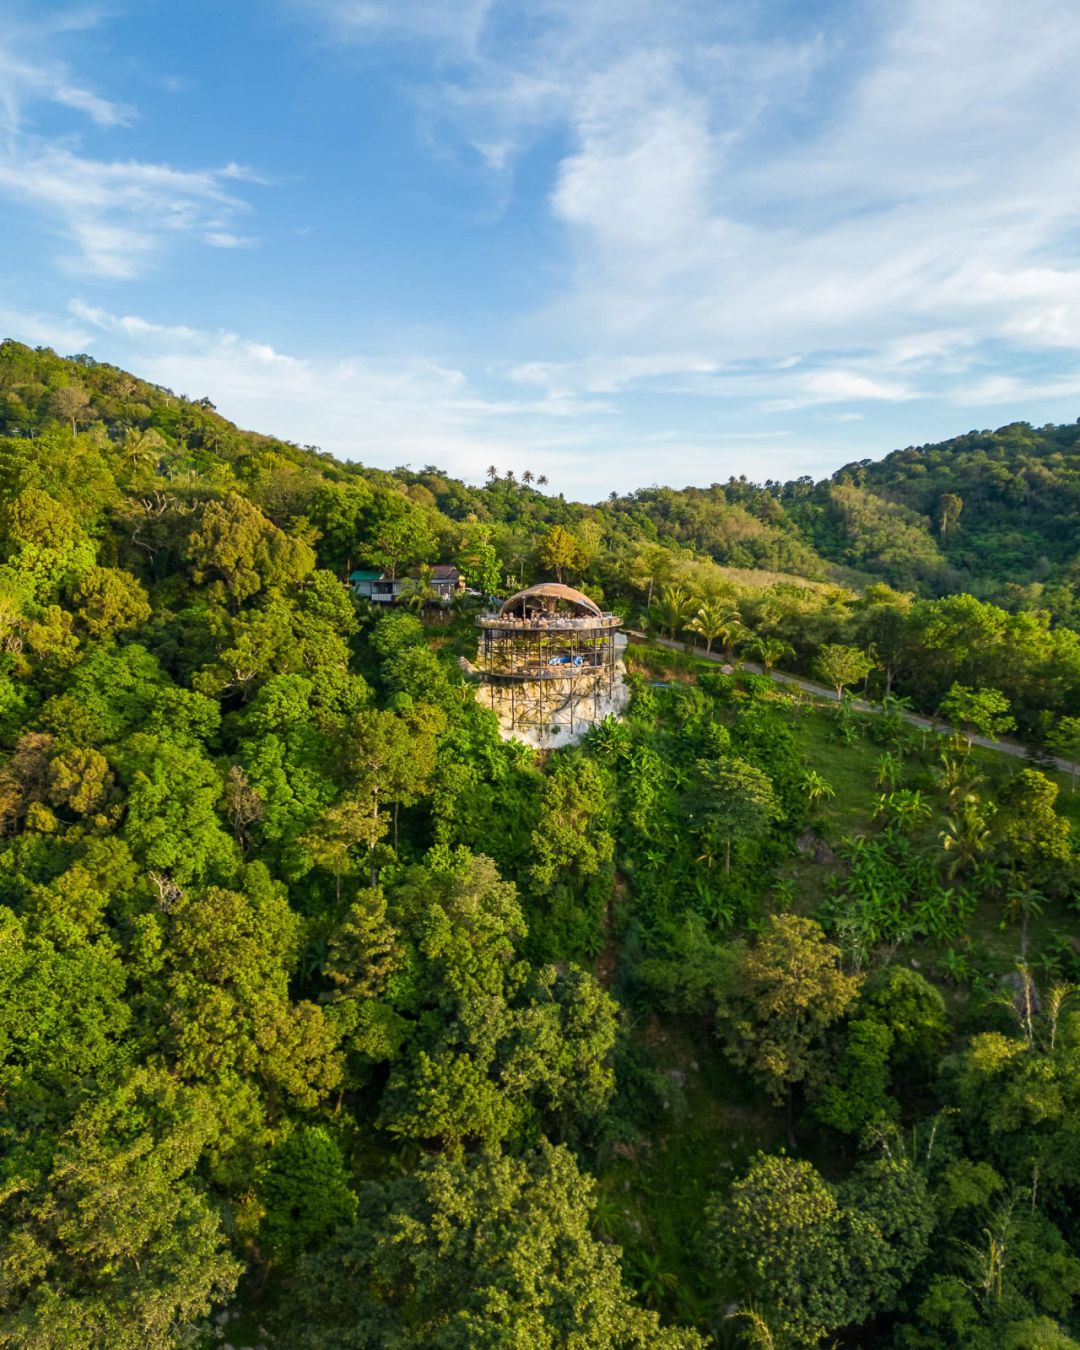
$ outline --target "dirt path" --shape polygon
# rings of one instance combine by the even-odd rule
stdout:
[[[758,663],[740,660],[736,663],[740,669],[760,674],[766,674],[777,683],[795,687],[817,697],[833,702],[838,702],[836,691],[801,677],[774,670],[765,671]],[[681,642],[646,635],[633,630],[626,630],[629,638],[637,638],[676,651],[694,655],[700,659],[723,664],[728,662],[728,658],[719,653],[707,653]],[[995,740],[977,734],[973,739],[973,743],[983,748],[1024,759],[1035,757],[1035,752],[1025,745],[1010,739]],[[946,732],[953,729],[940,720],[903,710],[901,716],[909,723],[924,729]],[[1080,773],[1080,767],[1062,758],[1040,752],[1038,758],[1062,772],[1075,775]],[[854,699],[854,706],[861,711],[880,712],[881,706],[861,699]]]

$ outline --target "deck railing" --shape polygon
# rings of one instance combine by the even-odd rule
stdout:
[[[525,619],[509,615],[484,614],[477,617],[477,626],[524,632],[548,632],[589,630],[618,627],[623,623],[621,617],[609,612],[596,616],[567,616],[557,615],[544,619]]]

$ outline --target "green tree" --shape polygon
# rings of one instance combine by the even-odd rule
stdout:
[[[75,590],[76,611],[79,619],[91,636],[99,638],[141,625],[150,617],[151,609],[145,590],[137,579],[122,569],[94,567],[82,576]]]
[[[1048,739],[1048,744],[1051,750],[1070,764],[1070,778],[1071,790],[1075,793],[1077,778],[1080,773],[1080,716],[1065,716],[1059,718]]]
[[[1009,700],[997,689],[964,687],[954,682],[941,701],[938,709],[939,715],[947,721],[963,727],[970,748],[976,734],[995,740],[1015,727],[1015,720],[1010,714]]]
[[[664,585],[654,598],[649,610],[649,617],[662,631],[666,631],[672,640],[686,626],[693,611],[693,601],[688,591],[679,584]]]
[[[614,854],[614,838],[606,827],[608,810],[601,776],[593,762],[586,760],[551,775],[544,784],[539,817],[530,842],[530,876],[540,891],[549,890],[560,874],[568,872],[578,877],[589,877],[598,874],[611,862]]]
[[[794,650],[789,644],[777,638],[766,635],[757,635],[747,646],[746,650],[757,657],[765,671],[770,672],[777,662],[787,657],[794,656]]]
[[[940,536],[943,540],[953,529],[959,520],[964,505],[962,497],[955,493],[949,492],[942,495],[938,504],[938,520]]]
[[[478,590],[485,596],[494,595],[499,589],[501,570],[496,549],[487,539],[478,539],[465,546],[457,556],[456,563],[465,578],[468,585]]]
[[[993,841],[1014,865],[1036,877],[1057,877],[1072,859],[1070,821],[1057,814],[1054,805],[1059,792],[1058,785],[1037,769],[1023,769],[1016,774],[999,794],[997,811],[992,822]]]
[[[828,1184],[809,1162],[760,1154],[744,1177],[737,1181],[726,1201],[713,1200],[708,1211],[711,1258],[719,1274],[734,1284],[768,1329],[773,1344],[782,1347],[817,1346],[829,1332],[860,1322],[893,1302],[899,1287],[925,1253],[930,1224],[923,1181],[907,1164],[881,1164],[843,1191]]]
[[[118,1087],[80,1108],[42,1165],[30,1148],[14,1162],[22,1182],[6,1189],[7,1226],[0,1247],[5,1289],[0,1336],[10,1346],[108,1346],[123,1350],[166,1350],[194,1332],[192,1324],[232,1292],[242,1268],[228,1252],[218,1217],[194,1174],[201,1154],[215,1136],[214,1114],[205,1095],[181,1087],[163,1071],[137,1068]]]
[[[699,787],[696,793],[695,824],[703,844],[707,850],[723,845],[725,874],[730,873],[732,848],[736,836],[751,839],[760,834],[770,822],[781,818],[782,812],[771,781],[765,772],[743,759],[732,758],[720,760],[698,760]]]
[[[541,538],[537,546],[537,555],[542,566],[550,571],[554,571],[558,582],[562,583],[564,572],[578,568],[579,546],[577,539],[561,525],[554,525]]]
[[[704,639],[706,643],[706,653],[711,652],[713,642],[721,640],[727,649],[745,631],[739,612],[717,601],[705,601],[687,625],[688,629]]]
[[[618,1249],[593,1237],[594,1188],[566,1150],[544,1143],[522,1159],[483,1154],[469,1161],[429,1158],[409,1177],[362,1187],[357,1226],[305,1263],[297,1288],[301,1310],[290,1318],[306,1346],[338,1345],[343,1348],[382,1344],[438,1350],[472,1346],[566,1350],[703,1350],[704,1342],[695,1332],[662,1328],[655,1314],[637,1306],[622,1282]]]
[[[340,1148],[324,1127],[302,1125],[277,1145],[259,1183],[259,1198],[266,1211],[259,1228],[259,1242],[269,1254],[290,1264],[305,1251],[313,1249],[336,1229],[350,1223],[355,1217],[357,1199],[349,1187],[345,1165]]]
[[[770,915],[757,941],[742,951],[734,987],[720,1007],[720,1025],[729,1055],[761,1080],[774,1101],[782,1101],[794,1083],[806,1081],[819,1071],[825,1031],[846,1012],[858,992],[861,980],[840,970],[838,949],[828,941],[817,922],[797,915]]]
[[[815,675],[835,690],[838,700],[842,697],[845,688],[865,678],[873,667],[873,661],[866,653],[857,648],[836,644],[826,644],[820,649],[814,664]]]
[[[388,496],[383,502],[369,539],[361,545],[361,557],[372,566],[381,568],[390,578],[396,578],[402,569],[431,561],[435,551],[435,541],[427,513],[404,497]]]
[[[434,583],[434,569],[428,564],[421,564],[416,571],[416,575],[406,578],[402,584],[402,596],[406,605],[412,610],[418,613],[442,601],[442,596]]]
[[[196,529],[188,536],[186,553],[193,566],[193,578],[199,582],[216,575],[222,579],[235,607],[264,588],[279,587],[302,580],[315,567],[315,554],[305,542],[286,534],[265,517],[261,511],[244,496],[232,491],[221,502],[211,501],[204,507]]]

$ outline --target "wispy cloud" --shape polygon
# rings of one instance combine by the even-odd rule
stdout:
[[[547,208],[564,233],[567,282],[529,329],[535,345],[553,354],[518,362],[518,377],[533,382],[544,373],[564,396],[597,388],[597,369],[615,369],[623,387],[677,372],[722,371],[739,361],[773,362],[771,409],[786,410],[826,401],[900,401],[926,394],[967,403],[973,383],[970,368],[1009,360],[1009,353],[1080,348],[1080,145],[1074,131],[1080,116],[1080,14],[1049,0],[912,0],[881,7],[718,6],[687,0],[535,0],[418,7],[373,0],[306,0],[337,41],[372,43],[408,39],[431,47],[423,105],[426,125],[474,146],[496,176],[508,177],[523,149],[556,127],[569,144],[552,173]],[[689,381],[703,395],[745,392],[741,378]],[[795,352],[815,374],[794,381],[779,363]]]
[[[138,115],[129,105],[109,99],[72,74],[66,65],[51,59],[17,54],[11,45],[21,32],[13,28],[0,42],[0,194],[37,212],[60,243],[59,263],[69,272],[112,280],[126,280],[140,275],[171,239],[191,238],[215,247],[238,248],[253,242],[231,229],[236,218],[249,209],[235,189],[243,181],[259,181],[251,171],[233,162],[211,169],[184,169],[161,163],[88,153],[72,134],[46,136],[35,128],[34,113],[41,105],[64,108],[101,133],[115,133],[129,126]],[[41,24],[36,31],[21,33],[28,45],[41,45]],[[76,27],[91,23],[91,16],[82,15]],[[44,27],[51,36],[55,24]]]

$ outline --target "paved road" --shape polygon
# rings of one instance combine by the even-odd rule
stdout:
[[[741,670],[766,674],[777,683],[796,687],[810,694],[832,702],[838,702],[836,691],[804,678],[775,670],[766,671],[756,663],[740,660],[736,663]],[[721,654],[705,652],[681,642],[646,635],[634,630],[626,630],[628,637],[635,638],[721,664],[728,662],[728,658]],[[983,748],[1024,759],[1035,757],[1035,752],[1025,745],[1010,739],[995,740],[977,734],[973,739],[973,743]],[[939,720],[904,710],[901,715],[910,724],[930,730],[948,732],[952,728]],[[1080,774],[1080,767],[1064,759],[1039,752],[1038,759],[1067,774]],[[881,712],[880,705],[856,698],[853,705],[861,711]]]

